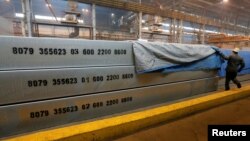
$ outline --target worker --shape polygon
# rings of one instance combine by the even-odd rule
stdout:
[[[218,52],[222,58],[228,61],[227,63],[226,72],[225,86],[225,90],[230,90],[229,82],[232,80],[237,86],[239,88],[241,88],[241,83],[237,80],[236,76],[237,78],[237,73],[241,71],[245,66],[244,60],[238,55],[239,49],[240,48],[236,48],[232,50],[232,54],[229,56],[225,56],[223,53],[219,52]]]

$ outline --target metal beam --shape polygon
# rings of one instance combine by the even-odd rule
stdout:
[[[141,31],[142,25],[142,12],[139,12],[139,20],[138,25],[139,23],[138,35],[138,39],[141,39],[141,35],[142,35]],[[139,0],[140,5],[141,4],[141,0]]]
[[[178,30],[179,34],[178,37],[179,35],[178,39],[178,43],[182,43],[183,35],[183,20],[179,20],[179,29]]]
[[[24,15],[23,27],[24,35],[30,37],[32,37],[32,26],[31,22],[32,16],[31,12],[32,14],[31,9],[31,1],[29,0],[22,0],[22,8]]]
[[[207,42],[212,43],[218,43],[233,42],[249,42],[250,41],[250,37],[244,36],[228,36],[224,37],[221,37],[208,39],[210,40]]]
[[[250,20],[248,20],[248,30],[246,31],[246,35],[249,35],[250,31],[249,33],[250,27]]]
[[[198,36],[201,36],[201,44],[205,44],[205,25],[201,25],[200,29],[199,33],[200,31],[200,35]]]
[[[176,19],[173,19],[173,25],[172,23],[173,29],[173,35],[172,33],[173,37],[173,41],[172,42],[176,43],[176,24],[177,26],[176,22],[177,24]]]
[[[201,24],[209,25],[219,27],[225,26],[225,25],[229,28],[230,28],[234,29],[234,25],[226,23],[221,23],[219,20],[211,19],[203,17],[192,15],[180,12],[181,11],[166,10],[162,10],[158,8],[153,7],[149,5],[142,4],[129,2],[126,2],[118,0],[111,0],[113,1],[107,0],[78,0],[78,2],[86,3],[90,3],[90,4],[94,3],[97,5],[109,7],[122,9],[137,12],[142,12],[147,14],[158,15],[162,17],[165,17],[178,19],[182,20],[196,23]],[[236,26],[236,28],[240,31],[245,31],[248,29],[240,26]]]
[[[93,40],[96,40],[96,7],[95,9],[96,5],[94,4],[92,4],[92,24],[93,34],[92,32],[93,36],[92,34],[93,38],[92,36]]]

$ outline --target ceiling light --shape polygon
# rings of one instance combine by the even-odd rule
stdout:
[[[160,4],[160,9],[163,10],[163,6],[161,5]]]
[[[229,1],[227,0],[223,0],[224,3],[227,3]]]
[[[87,9],[82,9],[82,12],[87,12],[88,14],[89,10]]]
[[[164,30],[166,29],[162,30],[164,32],[169,32],[169,30]]]
[[[46,4],[47,7],[52,7],[52,5],[50,4]]]
[[[20,13],[15,13],[15,16],[21,18],[25,17],[24,16],[24,14]]]
[[[171,26],[168,24],[162,23],[163,26]]]

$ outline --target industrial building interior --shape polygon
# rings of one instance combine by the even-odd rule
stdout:
[[[150,0],[98,1],[78,0],[77,2],[60,0],[51,0],[31,1],[30,14],[31,19],[24,22],[22,6],[22,1],[18,0],[1,0],[1,30],[0,34],[5,35],[43,37],[75,38],[80,39],[115,40],[131,40],[144,39],[150,41],[157,41],[173,43],[204,44],[215,44],[224,47],[233,48],[236,44],[242,47],[249,47],[249,28],[250,24],[249,17],[249,1],[247,0],[184,0]],[[30,28],[25,28],[29,21]]]
[[[0,120],[0,139],[7,140],[98,140],[135,141],[160,141],[164,140],[173,141],[192,140],[205,141],[208,137],[208,125],[250,125],[250,114],[247,108],[250,103],[250,55],[250,0],[0,0],[0,115],[4,115]],[[218,76],[217,70],[209,71],[193,71],[175,72],[168,75],[159,74],[160,70],[140,75],[136,70],[134,42],[159,45],[188,46],[193,47],[198,46],[211,46],[227,52],[238,48],[243,52],[245,64],[244,73],[237,76],[242,84],[242,88],[238,89],[231,83],[232,90],[224,91],[225,76]],[[45,57],[37,53],[36,47],[40,51],[42,47],[58,49]],[[55,106],[71,108],[72,115],[63,113],[51,108]],[[50,81],[55,77],[67,77],[69,82],[63,80],[52,82],[58,87],[52,87]],[[98,101],[105,100],[109,103],[111,98],[111,105],[118,104],[110,109]],[[90,83],[82,89],[73,85],[79,85],[80,80],[83,85]],[[94,54],[102,48],[102,58]],[[60,48],[66,53],[58,57]],[[100,76],[107,74],[107,82]],[[10,46],[14,54],[8,55]],[[132,102],[132,104],[127,106],[118,105]],[[84,58],[76,58],[82,53]],[[71,50],[71,55],[67,49],[67,45]],[[44,79],[34,83],[35,79]],[[24,86],[27,80],[28,88]],[[105,107],[103,110],[95,107]],[[170,100],[163,100],[165,96]],[[36,115],[36,111],[40,111],[40,114]],[[114,49],[114,55],[109,55],[113,53],[112,46]],[[25,52],[19,48],[27,49]],[[90,101],[90,105],[84,103]],[[90,109],[85,115],[86,109]],[[151,59],[145,58],[146,62]],[[111,83],[110,80],[118,82]],[[186,90],[188,94],[184,96]],[[156,94],[155,98],[152,94]]]

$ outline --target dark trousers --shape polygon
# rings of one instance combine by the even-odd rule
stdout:
[[[230,89],[229,84],[229,83],[232,79],[233,83],[235,83],[239,89],[240,87],[241,89],[241,86],[240,82],[236,79],[237,73],[238,72],[231,72],[227,71],[226,74],[225,86],[225,90],[229,90]]]

